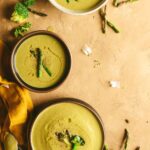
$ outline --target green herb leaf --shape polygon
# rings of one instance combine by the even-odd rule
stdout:
[[[26,17],[27,19],[29,15],[28,10],[22,3],[18,2],[19,3],[16,3],[14,10],[14,11],[11,16],[11,20],[15,22],[19,22],[20,23],[26,20]]]
[[[24,0],[23,3],[26,7],[29,7],[35,4],[36,2],[36,0]]]
[[[15,37],[23,36],[24,33],[28,31],[29,31],[29,30],[31,27],[32,26],[31,23],[27,22],[25,23],[24,24],[17,27],[14,32]]]

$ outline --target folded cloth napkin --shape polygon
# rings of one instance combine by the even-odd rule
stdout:
[[[33,107],[32,101],[29,94],[27,90],[19,86],[15,83],[6,81],[0,76],[0,118],[0,142],[3,143],[4,141],[5,133],[10,131],[15,137],[20,145],[23,145],[25,142],[25,138],[27,134],[25,131],[26,122],[27,122],[29,114],[32,111]],[[1,150],[1,146],[0,149]]]
[[[0,77],[0,97],[3,102],[2,101],[3,105],[1,106],[0,115],[1,120],[0,118],[1,132],[0,130],[1,142],[5,141],[4,140],[5,131],[6,132],[10,131],[16,138],[17,139],[19,144],[21,145],[25,143],[24,139],[26,135],[25,128],[25,123],[27,122],[29,111],[30,113],[33,107],[31,99],[27,90],[21,87],[14,83],[8,82]]]

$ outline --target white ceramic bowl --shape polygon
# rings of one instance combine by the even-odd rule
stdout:
[[[49,0],[50,3],[58,9],[65,13],[73,15],[85,15],[90,14],[98,10],[104,6],[105,5],[107,5],[105,4],[109,1],[107,0],[102,0],[94,7],[88,10],[79,11],[68,9],[64,7],[58,3],[57,4],[56,0]]]

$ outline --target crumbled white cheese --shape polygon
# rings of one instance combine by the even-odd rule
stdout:
[[[82,49],[82,51],[85,55],[90,56],[88,55],[92,54],[92,47],[91,49],[88,45],[84,45]]]
[[[113,81],[109,81],[109,83],[110,87],[115,88],[120,88],[120,82],[119,81],[111,80]]]

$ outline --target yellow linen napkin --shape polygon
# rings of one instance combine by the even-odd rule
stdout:
[[[0,96],[3,101],[5,108],[6,106],[5,113],[7,109],[7,116],[4,114],[0,114],[3,119],[1,119],[2,122],[0,123],[1,125],[1,140],[3,143],[4,137],[4,135],[6,131],[11,131],[11,133],[15,136],[19,143],[19,144],[23,144],[24,142],[24,138],[23,138],[26,133],[24,133],[24,125],[26,122],[28,118],[28,114],[32,109],[33,107],[31,99],[27,90],[21,87],[14,83],[8,82],[4,80],[0,77]]]
[[[19,86],[15,83],[9,82],[5,80],[0,76],[0,102],[1,100],[0,107],[0,142],[4,142],[4,138],[5,132],[10,131],[15,137],[20,145],[24,144],[24,138],[26,135],[27,134],[24,129],[25,129],[25,124],[27,121],[29,112],[31,112],[33,108],[33,105],[29,94],[27,90]],[[0,49],[1,47],[2,42],[0,40]],[[1,146],[0,149],[1,150]]]

